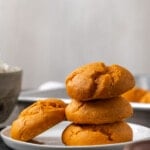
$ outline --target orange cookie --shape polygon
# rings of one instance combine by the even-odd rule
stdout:
[[[116,97],[116,98],[101,100],[89,101],[83,102],[74,100],[69,104],[68,105],[65,110],[67,120],[71,121],[78,124],[98,124],[111,123],[122,120],[129,117],[133,114],[133,110],[129,102],[123,98],[121,97]]]
[[[147,92],[140,100],[139,102],[144,103],[150,103],[150,92]]]
[[[141,99],[148,91],[141,88],[135,87],[133,88],[132,89],[128,91],[121,95],[125,98],[125,99],[131,102],[140,102]]]
[[[33,104],[22,111],[19,116],[12,124],[10,134],[12,138],[23,141],[28,141],[43,132],[49,128],[62,121],[65,120],[65,110],[66,104],[62,101],[57,99],[51,98],[52,99],[40,100],[38,101]]]
[[[101,62],[96,62],[94,63],[88,64],[78,68],[68,75],[66,79],[66,88],[68,95],[72,98],[77,100],[84,101],[96,99],[102,99],[115,97],[125,92],[134,87],[135,83],[135,81],[133,75],[126,69],[118,65],[114,65],[108,66]]]
[[[82,125],[72,124],[67,127],[66,128],[63,132],[62,136],[62,140],[64,144],[69,146],[78,145],[90,145],[107,144],[111,144],[115,143],[131,141],[133,137],[132,129],[130,127],[127,123],[123,122],[115,122],[117,123],[98,125]]]

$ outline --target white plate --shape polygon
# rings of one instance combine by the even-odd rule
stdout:
[[[141,103],[131,102],[132,107],[136,110],[145,110],[143,111],[147,110],[145,111],[150,111],[150,104]]]
[[[23,91],[21,92],[18,100],[21,101],[27,102],[31,102],[35,101],[40,98],[56,97],[57,98],[69,98],[66,92],[66,89],[64,88],[59,88],[57,89],[47,89],[43,90],[35,89],[36,90]]]
[[[19,101],[22,101],[22,102],[36,102],[37,100],[43,100],[47,98],[50,98],[50,97],[29,97],[29,96],[21,96],[19,97]],[[71,100],[67,98],[58,98],[58,99],[60,99],[65,102],[66,104],[69,104],[71,102]],[[57,97],[56,97],[57,98]]]
[[[145,127],[140,125],[134,124],[129,124],[133,130],[133,141],[129,142],[120,143],[114,144],[101,145],[87,146],[65,146],[61,141],[61,136],[62,132],[64,129],[69,123],[70,122],[65,121],[61,123],[60,123],[54,127],[48,130],[35,138],[33,139],[37,142],[35,143],[24,142],[12,139],[9,135],[10,127],[8,127],[2,130],[1,132],[1,136],[4,142],[7,146],[16,150],[63,150],[65,149],[70,150],[85,149],[90,150],[94,150],[98,149],[101,150],[108,149],[106,150],[118,149],[119,147],[123,147],[124,145],[129,144],[136,142],[141,141],[145,139],[150,139],[150,128]],[[38,143],[40,144],[37,144]]]

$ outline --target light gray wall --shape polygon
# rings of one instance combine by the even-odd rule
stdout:
[[[0,47],[1,59],[10,64],[22,67],[24,71],[23,82],[23,88],[30,88],[39,86],[42,83],[49,80],[55,80],[64,82],[66,75],[75,68],[83,64],[93,61],[104,61],[107,65],[116,63],[122,65],[132,71],[132,73],[137,74],[141,73],[150,74],[150,15],[150,0],[0,0]]]

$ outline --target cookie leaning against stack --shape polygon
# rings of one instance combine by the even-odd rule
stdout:
[[[128,101],[127,101],[122,97],[120,95],[129,90],[135,85],[134,77],[128,70],[118,65],[107,66],[101,62],[94,63],[88,64],[77,69],[68,75],[66,79],[66,89],[68,94],[72,99],[71,103],[66,107],[65,112],[67,120],[74,122],[68,126],[64,131],[62,135],[62,140],[64,144],[69,145],[88,145],[103,144],[123,142],[132,140],[132,130],[128,124],[124,120],[132,115],[133,111],[131,106]]]
[[[50,98],[43,100],[39,100],[26,108],[20,113],[17,119],[13,121],[10,132],[10,136],[14,139],[22,141],[28,141],[30,140],[41,133],[52,127],[58,123],[65,120],[65,109],[66,105],[62,100],[54,98]]]

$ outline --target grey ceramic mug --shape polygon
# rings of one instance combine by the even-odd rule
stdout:
[[[8,118],[12,111],[15,106],[15,105],[17,101],[17,99],[21,90],[22,76],[22,70],[20,69],[12,72],[8,72],[0,73],[0,123],[3,123]]]

